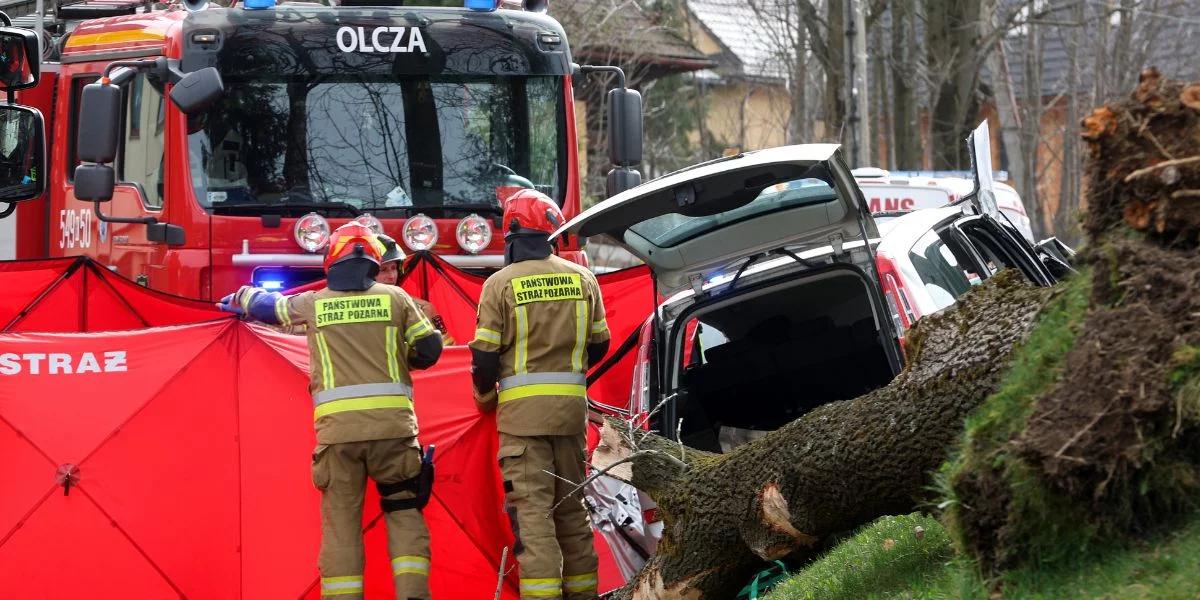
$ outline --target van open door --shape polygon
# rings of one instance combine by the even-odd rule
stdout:
[[[975,187],[970,197],[972,203],[980,214],[984,214],[998,221],[1002,220],[996,199],[991,154],[991,146],[989,126],[985,119],[970,135],[967,141],[972,162],[972,169],[975,182]]]
[[[990,134],[988,124],[985,120],[967,138],[968,149],[972,160],[972,171],[975,184],[973,192],[964,198],[969,201],[977,214],[965,217],[955,222],[953,228],[965,237],[986,259],[997,267],[1009,266],[1021,270],[1030,282],[1040,286],[1052,286],[1057,280],[1039,258],[1035,248],[999,209],[996,198],[991,156]]]

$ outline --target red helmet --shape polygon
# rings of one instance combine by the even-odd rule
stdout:
[[[562,211],[556,203],[544,194],[532,189],[522,189],[509,197],[505,205],[502,221],[504,234],[506,238],[510,235],[539,232],[549,235],[558,229],[565,221]]]
[[[351,222],[337,228],[330,236],[324,263],[324,267],[327,272],[335,264],[347,259],[359,257],[368,259],[377,264],[381,264],[381,258],[385,251],[383,245],[369,228],[356,222]]]

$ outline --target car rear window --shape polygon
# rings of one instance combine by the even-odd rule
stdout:
[[[804,178],[779,183],[766,188],[753,200],[737,208],[719,214],[692,217],[676,213],[670,213],[649,219],[631,227],[630,230],[661,248],[673,247],[714,230],[742,221],[789,209],[826,203],[837,200],[837,193],[828,183],[820,179]]]

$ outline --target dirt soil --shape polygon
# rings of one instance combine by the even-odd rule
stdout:
[[[1096,273],[1091,310],[1075,345],[1066,360],[1066,374],[1058,386],[1038,401],[1027,429],[1017,443],[1022,456],[1039,468],[1047,481],[1076,497],[1091,497],[1099,508],[1112,505],[1114,497],[1127,498],[1141,468],[1163,456],[1162,440],[1186,433],[1177,429],[1177,396],[1167,375],[1173,367],[1172,357],[1180,347],[1200,343],[1200,262],[1194,256],[1129,240],[1111,242],[1105,255],[1091,257]]]
[[[1089,308],[1074,345],[1065,356],[1064,376],[1037,399],[1023,431],[1012,438],[997,454],[1010,452],[1020,460],[980,465],[956,477],[955,491],[971,515],[959,525],[966,542],[986,572],[994,573],[1032,556],[1028,532],[1049,531],[1061,524],[1046,522],[1056,510],[1024,515],[1016,495],[1032,493],[1013,482],[1033,480],[1043,485],[1051,502],[1090,521],[1083,526],[1102,533],[1129,533],[1157,525],[1169,515],[1195,505],[1200,489],[1200,385],[1181,385],[1181,381],[1200,381],[1196,347],[1200,344],[1200,159],[1200,83],[1186,84],[1164,79],[1153,68],[1143,73],[1138,88],[1127,99],[1097,109],[1081,123],[1088,146],[1088,212],[1083,224],[1089,240],[1080,261],[1093,269]]]

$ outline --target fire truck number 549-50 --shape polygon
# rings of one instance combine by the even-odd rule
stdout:
[[[59,249],[84,248],[90,248],[92,244],[92,209],[87,209],[65,209],[60,211],[59,222],[61,234],[59,245]]]

